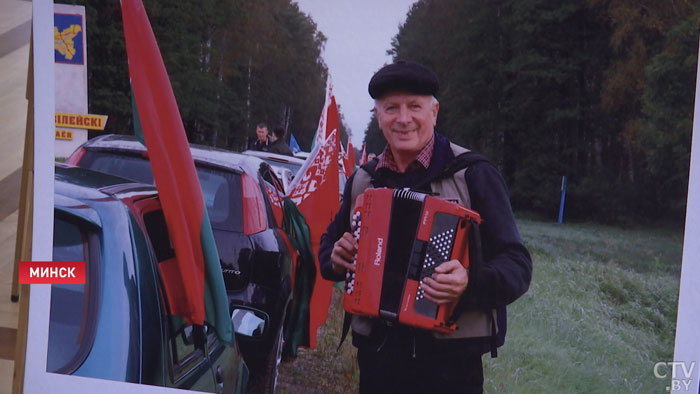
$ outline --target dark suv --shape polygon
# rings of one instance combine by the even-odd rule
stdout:
[[[266,326],[262,336],[246,336],[237,334],[237,341],[250,372],[253,387],[269,392],[274,390],[283,342],[283,326],[287,310],[291,300],[291,259],[286,238],[280,228],[282,212],[282,185],[269,165],[260,159],[223,150],[192,144],[191,149],[220,258],[231,311],[240,305],[260,311]],[[66,163],[150,184],[154,183],[146,149],[134,136],[105,135],[88,140],[67,159]]]

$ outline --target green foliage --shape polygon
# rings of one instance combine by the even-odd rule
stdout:
[[[269,0],[258,2],[239,0],[227,1],[215,0],[167,2],[163,0],[143,0],[172,84],[189,141],[234,149],[245,149],[248,137],[253,138],[255,125],[263,121],[270,126],[283,125],[305,146],[309,146],[316,129],[324,98],[327,69],[320,56],[325,40],[313,21],[290,0]],[[127,63],[122,28],[122,20],[119,2],[84,1],[72,1],[86,6],[89,77],[89,107],[91,112],[110,115],[105,132],[128,134],[133,132]]]
[[[440,103],[437,131],[450,137],[455,142],[487,155],[500,167],[511,190],[513,207],[554,218],[558,210],[561,177],[567,174],[572,198],[567,203],[567,214],[576,219],[627,223],[654,220],[682,224],[687,182],[688,137],[691,123],[692,85],[697,55],[697,13],[691,13],[690,1],[666,2],[619,0],[558,1],[554,0],[500,0],[485,2],[450,0],[421,0],[415,3],[392,43],[391,53],[395,59],[412,59],[434,68],[441,82]],[[375,121],[367,128],[367,146],[382,145]]]
[[[671,30],[667,37],[664,51],[653,57],[646,69],[646,87],[643,97],[643,110],[644,116],[641,128],[641,145],[646,153],[651,175],[657,187],[651,190],[651,195],[658,201],[669,205],[669,214],[681,219],[685,213],[685,202],[687,191],[687,181],[689,173],[690,149],[694,103],[693,96],[695,84],[689,82],[695,80],[698,56],[697,23],[700,13],[695,12],[682,23]]]
[[[386,140],[383,135],[377,124],[376,118],[373,114],[372,116],[365,135],[365,141],[367,148],[367,153],[373,153],[379,155],[383,150],[386,145]]]

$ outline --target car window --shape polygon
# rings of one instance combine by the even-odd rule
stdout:
[[[186,326],[175,323],[170,326],[169,333],[170,343],[172,347],[172,359],[174,375],[174,380],[178,380],[179,377],[191,369],[191,367],[203,361],[203,353],[195,348],[193,340],[193,326]],[[172,320],[182,321],[176,318]]]
[[[205,205],[213,228],[221,230],[243,232],[241,189],[240,175],[214,167],[209,167],[201,163],[197,163],[196,170],[202,188]],[[96,150],[88,150],[81,161],[80,166],[148,184],[154,184],[152,172],[149,162],[141,155],[124,152],[115,153]]]
[[[158,209],[158,210],[149,211],[143,215],[144,224],[145,224],[150,242],[158,262],[162,262],[175,257],[174,249],[172,247],[165,220],[164,215],[162,210]]]
[[[267,169],[261,168],[261,173],[264,180],[268,183],[272,185],[280,191],[284,193],[284,189],[277,175],[276,176],[272,169]]]
[[[300,169],[302,165],[301,163],[287,162],[278,160],[270,159],[264,159],[266,158],[262,159],[272,166],[278,166],[290,169],[294,175]]]
[[[211,222],[212,228],[221,230],[243,232],[242,204],[242,192],[240,175],[212,167],[208,167],[200,164],[196,167],[202,189],[205,205]]]
[[[209,368],[203,352],[195,348],[193,338],[193,327],[185,325],[183,319],[178,316],[169,315],[166,333],[169,351],[169,363],[173,381],[177,382],[194,370],[200,368]],[[165,219],[161,208],[144,212],[143,219],[150,242],[159,264],[163,263],[168,264],[168,260],[172,260],[175,256],[167,229]],[[166,287],[162,286],[161,293],[165,300],[169,299]]]
[[[91,311],[96,302],[97,292],[96,276],[93,272],[96,268],[90,263],[96,263],[90,259],[90,246],[98,250],[98,241],[76,223],[66,219],[55,217],[54,224],[53,261],[85,261],[86,271],[86,284],[55,284],[51,286],[51,295],[49,323],[49,338],[47,358],[47,372],[70,373],[79,367],[91,347],[96,320]]]
[[[175,317],[171,321],[168,331],[168,339],[171,351],[171,358],[170,358],[173,382],[177,382],[197,369],[206,368],[211,368],[202,350],[195,347],[193,335],[194,326],[190,325],[186,327],[179,318]],[[220,343],[216,337],[215,333],[206,326],[204,327],[207,343],[206,347],[209,351],[210,358],[219,347]]]
[[[263,191],[267,198],[265,203],[268,219],[268,226],[271,228],[276,228],[281,226],[282,217],[283,201],[284,196],[282,188],[277,177],[273,175],[272,171],[269,169],[261,168],[260,172],[262,176]]]
[[[87,150],[79,165],[82,167],[118,176],[138,182],[149,184],[154,184],[152,171],[149,163],[142,155],[125,152],[114,153],[105,151],[93,150]]]

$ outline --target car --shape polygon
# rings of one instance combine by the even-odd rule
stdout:
[[[241,352],[251,372],[251,383],[262,391],[273,392],[275,385],[284,342],[284,324],[292,298],[292,249],[286,236],[281,229],[283,186],[270,166],[259,158],[219,149],[191,144],[191,151],[202,189],[206,208],[212,227],[231,307],[246,307],[263,312],[268,329],[260,336],[237,336]],[[67,159],[67,163],[148,184],[154,183],[146,149],[135,137],[109,134],[90,139],[82,145]]]
[[[261,151],[247,150],[241,153],[247,155],[257,157],[267,162],[275,171],[278,176],[283,182],[283,186],[286,193],[289,193],[289,186],[301,167],[303,166],[305,159],[291,156]]]
[[[310,153],[311,152],[298,151],[293,153],[295,157],[305,160],[309,157]]]
[[[162,212],[158,193],[153,186],[134,183],[129,180],[63,164],[56,164],[55,174],[53,261],[85,261],[86,279],[84,284],[52,284],[51,291],[47,361],[47,371],[57,373],[127,382],[220,393],[243,393],[246,389],[248,370],[235,345],[231,346],[219,341],[213,330],[206,330],[206,346],[202,349],[193,345],[191,328],[168,314],[168,294],[162,284],[159,267],[162,256],[172,251]]]
[[[269,163],[275,170],[277,174],[283,181],[283,186],[286,194],[290,193],[290,186],[294,178],[299,172],[304,163],[309,156],[309,152],[297,152],[294,157],[261,151],[247,150],[242,154],[258,157]],[[339,171],[339,197],[342,199],[343,192],[345,187],[346,179],[345,173],[341,161]],[[293,175],[290,178],[290,170]]]

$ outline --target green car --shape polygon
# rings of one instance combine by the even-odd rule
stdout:
[[[240,393],[245,391],[249,372],[236,346],[227,346],[218,340],[212,329],[207,332],[204,349],[195,347],[192,338],[192,327],[183,324],[168,314],[168,297],[160,279],[158,262],[173,254],[156,189],[149,185],[138,184],[125,179],[71,166],[57,164],[55,175],[53,261],[86,261],[86,283],[82,285],[52,285],[51,294],[47,371],[58,373],[128,382],[220,393]]]

